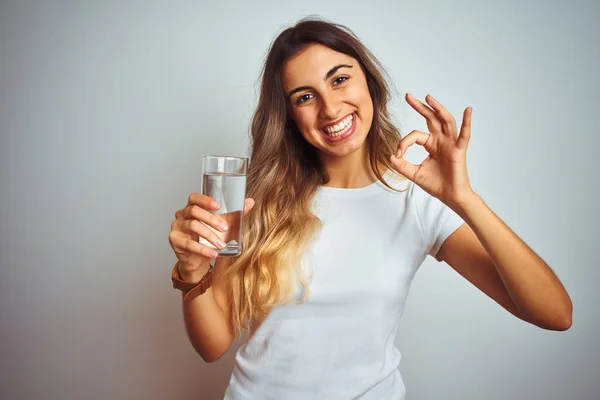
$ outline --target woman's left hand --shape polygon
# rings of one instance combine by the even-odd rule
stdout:
[[[391,155],[391,162],[397,171],[448,206],[453,208],[461,205],[474,193],[469,182],[466,164],[466,152],[470,136],[472,107],[467,107],[464,112],[460,134],[458,134],[455,119],[444,107],[431,96],[427,95],[425,99],[429,107],[407,93],[406,97],[407,103],[427,120],[427,125],[430,133],[413,130],[400,141],[396,155]],[[402,158],[408,148],[416,143],[423,146],[429,155],[420,165],[413,165]]]

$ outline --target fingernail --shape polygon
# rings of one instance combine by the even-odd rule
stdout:
[[[228,229],[228,225],[224,223],[219,223],[219,225],[218,225],[221,230],[226,231]]]
[[[217,209],[220,207],[219,203],[213,200],[210,205],[214,208]]]
[[[222,240],[218,240],[217,243],[218,247],[221,248],[221,249],[225,247],[226,245]]]
[[[402,155],[402,149],[398,149],[398,150],[396,154],[396,158],[400,158]]]

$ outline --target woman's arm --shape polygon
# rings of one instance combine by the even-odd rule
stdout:
[[[557,330],[568,330],[572,323],[572,302],[567,292],[551,268],[490,209],[478,195],[474,194],[463,203],[452,208],[466,223],[447,238],[436,257],[439,261],[445,261],[460,274],[509,311],[521,318],[544,329]]]
[[[231,257],[217,257],[214,269],[212,286],[203,294],[183,303],[184,320],[187,334],[190,341],[195,349],[207,363],[213,362],[219,359],[230,347],[234,338],[234,332],[230,322],[230,313],[225,296],[224,287],[220,272],[232,262]],[[199,281],[203,275],[210,267],[209,263],[203,268],[198,270],[196,276],[181,276],[184,280],[192,282]]]

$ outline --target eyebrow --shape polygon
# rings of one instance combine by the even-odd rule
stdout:
[[[324,82],[325,81],[335,74],[339,69],[344,68],[352,68],[352,66],[350,65],[345,64],[341,64],[336,66],[335,66],[328,71],[324,78]],[[309,86],[302,86],[294,89],[287,95],[288,100],[293,94],[305,90],[312,88]]]

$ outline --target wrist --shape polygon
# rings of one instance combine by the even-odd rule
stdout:
[[[478,194],[473,194],[466,199],[456,207],[451,207],[464,221],[468,223],[471,218],[473,213],[477,213],[481,206],[486,204]]]
[[[186,282],[193,283],[198,283],[202,278],[210,269],[210,263],[203,265],[198,268],[194,269],[190,267],[186,267],[186,264],[180,263],[179,268],[179,275],[182,280]]]

